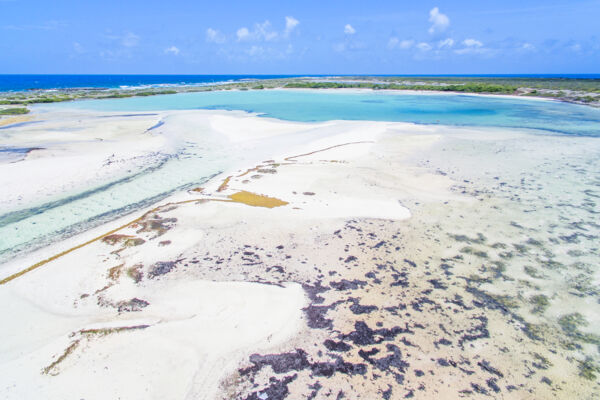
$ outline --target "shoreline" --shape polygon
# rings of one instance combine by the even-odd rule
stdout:
[[[140,210],[136,210],[96,226],[86,229],[82,232],[62,238],[58,238],[43,247],[27,250],[1,263],[0,285],[6,283],[6,279],[41,262],[45,264],[48,259],[53,259],[56,255],[76,249],[91,242],[97,241],[119,227],[123,227],[153,210],[172,203],[185,202],[190,201],[189,194],[194,195],[193,188],[174,191],[163,199],[145,206]],[[391,123],[372,121],[331,121],[320,123],[291,122],[269,117],[264,117],[253,113],[240,110],[179,110],[177,111],[154,111],[138,114],[142,118],[149,116],[151,121],[158,120],[162,121],[166,118],[176,116],[196,115],[203,118],[218,117],[257,121],[260,127],[271,125],[283,127],[291,126],[293,131],[307,129],[312,131],[332,124],[344,124],[354,128],[371,125],[384,126]],[[261,157],[235,162],[217,175],[204,182],[199,186],[219,186],[229,177],[234,176],[236,172],[253,170],[264,159],[274,158],[285,159],[308,152],[320,151],[321,147],[326,148],[332,144],[339,145],[326,137],[316,138],[314,142],[300,142],[294,147],[278,150],[280,153],[267,153]],[[61,119],[65,114],[69,119],[72,113],[94,119],[99,116],[112,115],[117,118],[129,116],[120,112],[103,112],[73,109],[59,110]],[[421,125],[407,122],[393,122],[396,126],[418,130]],[[57,111],[42,108],[45,106],[39,106],[37,111],[54,113]],[[85,187],[94,188],[97,183],[92,183]],[[56,251],[49,250],[57,246],[62,250]],[[18,266],[23,264],[27,265],[26,269]],[[35,119],[35,114],[28,117]],[[3,273],[8,269],[10,273]]]
[[[580,280],[561,264],[590,263],[594,258],[593,239],[579,235],[577,244],[570,237],[581,232],[564,220],[556,227],[546,226],[567,206],[574,222],[590,223],[587,184],[578,170],[593,171],[598,143],[594,138],[535,135],[503,129],[360,121],[307,124],[276,121],[238,112],[187,111],[173,113],[159,129],[176,129],[195,121],[223,133],[241,149],[252,147],[238,135],[241,128],[250,133],[260,162],[240,161],[202,185],[202,189],[175,193],[132,224],[129,216],[122,218],[124,229],[107,234],[99,229],[84,234],[96,240],[2,286],[2,304],[11,304],[10,321],[1,332],[8,340],[0,350],[6,361],[0,365],[0,390],[9,398],[26,398],[32,382],[50,398],[59,398],[63,389],[89,399],[125,395],[134,399],[146,390],[158,397],[167,388],[178,387],[177,397],[213,398],[254,397],[285,388],[293,398],[316,392],[373,397],[385,392],[397,398],[411,393],[420,399],[435,396],[441,388],[458,397],[465,390],[518,397],[532,393],[562,398],[593,393],[598,384],[579,376],[587,354],[595,354],[583,340],[593,340],[598,323],[586,303],[595,294],[570,295]],[[563,331],[559,322],[575,306],[589,326],[577,326],[575,333]],[[100,371],[91,390],[77,383],[89,381],[90,371]],[[559,344],[566,339],[582,344],[582,350],[570,350]],[[530,312],[532,298],[546,305],[542,312]],[[290,138],[309,131],[314,135],[292,143]],[[553,184],[558,179],[573,182],[568,188]],[[238,331],[251,332],[252,340],[244,341]],[[553,250],[548,267],[539,261]],[[599,279],[597,271],[580,279]],[[513,162],[506,166],[505,153],[510,152]],[[154,116],[139,126],[155,125]],[[26,332],[29,323],[43,328]],[[213,334],[198,337],[207,326]],[[521,171],[531,171],[523,184]],[[519,345],[520,352],[502,351]],[[585,270],[573,267],[573,273],[586,274]],[[522,272],[533,264],[535,272]]]
[[[20,272],[16,265],[23,263],[32,266],[54,258],[57,254],[70,251],[90,242],[99,240],[110,233],[118,227],[122,228],[155,209],[163,207],[168,204],[190,200],[184,197],[194,189],[184,189],[173,192],[163,199],[147,205],[141,210],[137,210],[118,217],[65,238],[58,239],[45,246],[28,251],[2,263],[4,267],[8,267],[12,271],[9,275],[3,274],[0,278],[0,285],[11,276]],[[315,130],[319,125],[326,125],[334,123],[387,125],[391,124],[409,129],[428,128],[437,128],[447,131],[459,130],[470,131],[478,131],[490,133],[512,131],[535,135],[540,130],[529,128],[522,128],[518,129],[502,127],[484,126],[470,126],[433,124],[402,122],[335,120],[324,122],[294,122],[263,116],[257,113],[240,110],[183,110],[171,111],[157,110],[140,113],[139,116],[150,116],[162,123],[166,116],[174,114],[198,114],[208,116],[229,116],[263,120],[270,122],[305,126]],[[211,178],[200,186],[215,186],[218,181],[221,185],[237,171],[256,169],[259,159],[235,164]],[[103,116],[128,117],[127,111],[97,111],[65,108],[58,111],[63,114],[77,113],[91,117]],[[38,105],[34,109],[34,113],[25,117],[28,121],[35,120],[36,114],[56,113],[57,110]],[[266,90],[298,90],[321,91],[355,91],[359,93],[365,90],[382,93],[371,89],[292,89],[276,88]],[[286,153],[272,154],[268,158],[284,159],[290,157],[290,149]],[[303,144],[296,148],[298,154],[305,151],[311,151]],[[53,246],[58,246],[62,250],[58,252],[47,251]],[[423,91],[417,94],[430,95],[435,93]],[[475,96],[489,96],[484,94],[464,94]],[[454,93],[441,92],[438,94],[454,95]],[[488,95],[491,96],[516,97],[507,95]],[[558,136],[570,136],[559,132]],[[542,100],[555,101],[550,99],[538,99]]]
[[[204,85],[168,85],[109,88],[86,88],[42,89],[31,91],[13,92],[17,93],[28,93],[34,96],[27,100],[16,101],[14,104],[34,103],[39,102],[43,103],[92,98],[98,99],[184,93],[190,92],[220,90],[244,90],[285,88],[287,84],[321,82],[312,77],[299,77],[292,78],[274,78],[215,83]],[[551,85],[547,88],[536,86],[545,82],[545,78],[532,79],[529,86],[520,81],[515,80],[516,90],[520,94],[476,92],[462,91],[438,91],[434,89],[414,90],[407,88],[400,89],[374,88],[354,88],[360,90],[369,89],[380,92],[390,91],[399,93],[406,92],[445,94],[465,95],[506,96],[518,98],[546,100],[554,100],[571,104],[586,105],[595,108],[600,107],[600,101],[593,87],[583,91],[573,90],[568,84],[563,90],[561,85],[558,89]],[[440,81],[434,84],[446,85],[455,84],[463,85],[473,83],[467,79],[455,82],[446,78],[440,77]],[[428,84],[429,78],[422,81],[414,81],[419,77],[403,77],[408,80],[404,84],[409,85]],[[362,80],[347,81],[356,84],[373,84],[372,78],[376,76],[364,76]],[[0,92],[0,103],[3,95],[7,105],[13,104],[11,97],[11,92]],[[395,84],[388,76],[379,84],[384,85]],[[479,77],[482,84],[495,82],[489,78]],[[315,90],[330,90],[324,87]],[[325,78],[324,83],[330,83]],[[526,86],[517,86],[522,83]],[[336,78],[332,76],[326,78]]]

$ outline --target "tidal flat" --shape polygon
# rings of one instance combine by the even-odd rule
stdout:
[[[4,398],[103,398],[261,399],[542,398],[595,398],[600,391],[599,239],[600,145],[597,138],[509,128],[427,125],[379,121],[287,122],[234,111],[161,111],[154,115],[106,118],[112,140],[121,144],[122,134],[130,144],[112,158],[107,150],[91,145],[35,150],[13,165],[66,156],[70,150],[93,151],[95,170],[121,177],[130,168],[147,169],[146,161],[168,143],[188,143],[186,135],[170,136],[172,132],[207,130],[214,143],[238,153],[255,152],[196,186],[188,186],[111,224],[95,226],[92,232],[67,236],[61,241],[3,263],[0,292],[5,323],[1,328],[0,392]],[[72,111],[60,121],[113,114]],[[105,179],[102,172],[83,177],[97,184]],[[87,131],[91,142],[102,129]]]

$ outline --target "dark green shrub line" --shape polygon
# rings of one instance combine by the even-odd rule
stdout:
[[[29,109],[25,108],[9,108],[5,109],[0,109],[0,115],[18,115],[25,114],[29,113]]]

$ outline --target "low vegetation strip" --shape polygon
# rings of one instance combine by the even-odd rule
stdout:
[[[483,83],[470,83],[460,84],[438,85],[418,84],[408,85],[389,83],[371,83],[317,82],[298,82],[285,85],[288,88],[315,88],[319,89],[328,88],[369,88],[375,90],[413,90],[436,91],[461,92],[472,93],[495,93],[512,94],[517,90],[516,86],[503,85]]]
[[[29,113],[29,109],[22,107],[18,107],[16,108],[12,108],[0,109],[0,115],[18,115],[25,114]]]
[[[104,88],[100,89],[80,88],[59,89],[50,91],[37,89],[25,91],[0,93],[0,105],[22,105],[59,102],[83,99],[109,99],[182,93],[227,90],[257,90],[279,88],[301,88],[324,89],[354,88],[378,90],[412,90],[469,93],[508,94],[515,95],[549,98],[586,105],[600,106],[600,79],[519,77],[417,76],[331,76],[327,77],[314,77],[267,79],[216,84],[207,86],[175,86],[168,88],[130,88],[124,89]]]

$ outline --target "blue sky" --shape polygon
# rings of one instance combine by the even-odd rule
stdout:
[[[322,0],[236,1],[122,0],[118,1],[0,0],[0,73],[121,73],[210,74],[430,74],[509,73],[600,73],[600,0],[542,1],[533,0],[475,1],[354,1]]]

